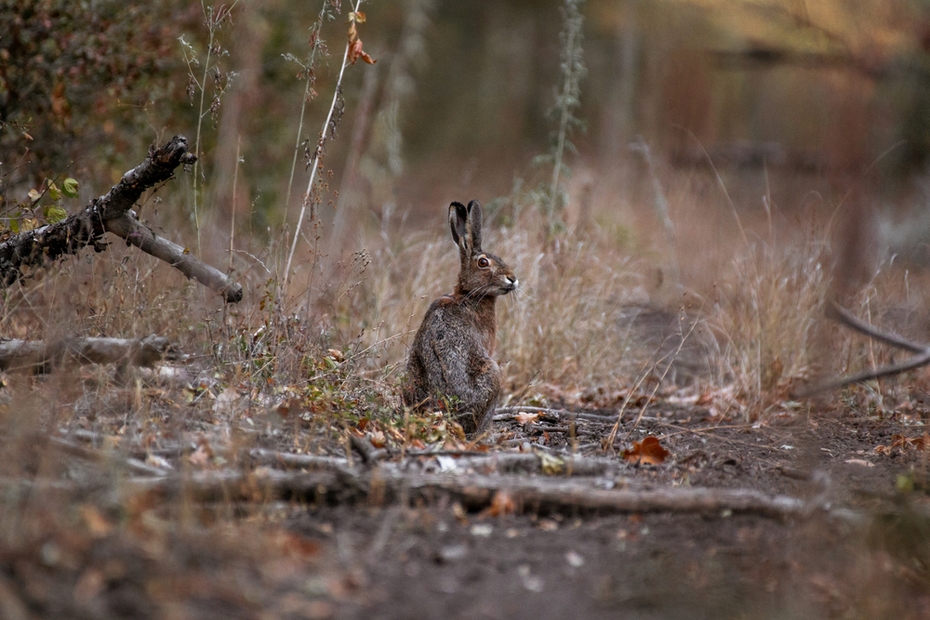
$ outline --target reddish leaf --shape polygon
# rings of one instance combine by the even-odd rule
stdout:
[[[623,456],[626,461],[639,465],[644,464],[650,464],[655,465],[663,463],[670,453],[661,444],[658,438],[651,436],[647,436],[640,442],[634,442],[632,448],[623,452]]]
[[[509,492],[502,490],[498,490],[493,497],[491,504],[484,512],[487,516],[497,517],[511,515],[516,513],[517,507],[515,501]]]
[[[360,57],[365,62],[369,64],[375,64],[376,60],[371,57],[370,55],[363,51],[362,42],[360,38],[356,38],[350,42],[348,53],[348,59],[351,64],[355,64]]]

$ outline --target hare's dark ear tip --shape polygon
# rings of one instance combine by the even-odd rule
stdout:
[[[479,201],[475,200],[471,200],[468,204],[467,208],[469,212],[473,210],[472,209],[476,208],[480,210],[482,207]]]

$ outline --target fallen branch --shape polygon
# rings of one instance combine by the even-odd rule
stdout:
[[[97,464],[106,463],[108,459],[108,455],[101,451],[78,445],[61,438],[50,437],[50,445],[54,448],[64,453],[78,457]],[[159,476],[163,476],[169,473],[168,470],[150,465],[139,459],[131,457],[121,461],[123,465],[137,473]]]
[[[558,409],[520,405],[520,406],[501,407],[497,409],[493,418],[494,421],[504,421],[517,420],[516,415],[520,413],[537,413],[543,418],[550,418],[565,423],[570,423],[576,420],[583,420],[591,422],[606,424],[614,424],[617,420],[617,414],[602,414],[587,412],[580,412]]]
[[[147,253],[173,266],[186,276],[221,294],[227,302],[238,303],[242,298],[242,287],[216,268],[203,262],[190,254],[188,249],[156,235],[152,230],[138,221],[131,211],[120,216],[106,221],[106,229]]]
[[[621,463],[615,460],[530,453],[500,453],[484,456],[475,456],[453,459],[455,470],[471,469],[478,472],[488,473],[492,472],[507,473],[541,473],[553,476],[602,476],[618,469]]]
[[[30,371],[43,370],[60,365],[67,360],[83,364],[91,363],[100,364],[115,363],[146,367],[166,359],[178,359],[178,354],[166,338],[152,335],[142,339],[93,338],[67,338],[57,341],[40,341],[8,340],[0,342],[0,371]]]
[[[257,499],[269,500],[280,498],[313,501],[377,501],[381,503],[416,500],[435,501],[439,495],[451,496],[471,510],[481,510],[490,506],[498,493],[507,493],[517,512],[537,512],[541,511],[576,512],[580,510],[627,513],[665,512],[672,513],[694,513],[716,516],[738,513],[746,513],[784,520],[807,517],[820,512],[845,520],[857,519],[856,513],[788,496],[770,495],[751,489],[702,488],[677,487],[662,489],[599,489],[563,479],[529,479],[513,476],[453,476],[441,474],[412,474],[379,469],[364,473],[344,469],[336,472],[284,472],[269,470],[249,474],[236,472],[197,472],[189,477],[135,478],[125,481],[121,488],[130,492],[182,493],[198,501]]]
[[[930,346],[914,342],[893,333],[883,331],[861,321],[844,308],[834,302],[830,302],[826,312],[827,316],[865,335],[895,347],[915,354],[912,358],[901,363],[885,366],[853,375],[829,380],[816,384],[801,391],[797,396],[802,398],[811,396],[821,392],[879,378],[896,375],[925,365],[930,364]]]
[[[294,468],[304,468],[314,470],[334,470],[344,468],[349,466],[348,460],[341,457],[320,456],[276,451],[256,448],[248,451],[248,455],[254,462],[266,465],[277,465]]]
[[[188,151],[187,139],[182,136],[176,136],[159,149],[151,148],[144,162],[124,174],[120,181],[104,195],[91,201],[87,207],[57,223],[48,225],[16,235],[0,244],[0,289],[28,277],[26,273],[67,255],[74,255],[86,246],[93,246],[99,253],[107,248],[102,238],[106,232],[112,232],[143,250],[179,269],[182,273],[221,294],[227,302],[239,302],[242,297],[242,287],[223,273],[195,258],[178,246],[158,237],[147,227],[139,223],[131,209],[147,190],[170,179],[178,166],[193,164],[197,158]]]
[[[444,457],[449,460],[440,463],[441,468],[461,473],[472,471],[484,473],[541,473],[553,476],[602,476],[618,469],[622,463],[616,460],[531,453],[508,453],[470,454],[466,456],[454,456],[442,453],[413,452],[407,453],[408,459],[399,463],[381,463],[382,470],[408,469],[411,461]],[[247,452],[253,462],[266,465],[334,471],[350,467],[347,458],[298,454],[261,449],[252,449]],[[388,456],[384,450],[373,450],[368,463],[382,461]]]

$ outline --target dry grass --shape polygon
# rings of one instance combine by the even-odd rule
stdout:
[[[168,336],[192,356],[182,383],[141,373],[121,383],[109,368],[72,368],[44,377],[7,376],[0,392],[3,461],[0,478],[24,482],[0,502],[1,558],[27,567],[44,566],[45,576],[25,572],[24,582],[48,584],[32,594],[42,609],[95,610],[104,617],[113,610],[93,608],[109,573],[139,610],[162,599],[160,587],[182,591],[181,614],[197,615],[205,600],[275,611],[285,604],[273,594],[292,591],[295,572],[324,574],[319,548],[279,528],[288,511],[279,505],[223,505],[207,511],[183,498],[148,498],[118,494],[126,457],[180,454],[181,471],[250,466],[235,457],[241,448],[258,447],[324,454],[344,451],[348,434],[363,424],[391,445],[410,447],[454,441],[455,432],[433,417],[398,414],[397,389],[408,344],[429,302],[455,285],[458,256],[445,227],[442,208],[435,208],[435,226],[421,232],[367,232],[360,247],[324,282],[325,257],[309,255],[285,299],[268,273],[244,258],[247,299],[230,309],[156,261],[122,246],[59,265],[38,281],[5,293],[0,330],[10,336],[38,338],[48,335]],[[659,282],[655,275],[666,241],[647,215],[619,227],[624,214],[608,201],[593,204],[587,232],[569,231],[548,246],[536,211],[526,208],[511,227],[487,223],[485,247],[511,263],[522,283],[519,291],[499,303],[499,356],[505,368],[505,399],[602,405],[592,391],[616,405],[635,387],[646,392],[681,390],[662,365],[662,357],[685,355],[688,341],[713,339],[713,346],[696,349],[709,363],[688,391],[730,393],[742,404],[723,415],[756,420],[785,409],[791,388],[819,373],[849,372],[886,361],[879,348],[826,322],[821,308],[831,286],[831,251],[825,227],[812,223],[772,233],[766,222],[724,242],[698,211],[675,222],[690,235],[688,247],[679,247],[684,283]],[[861,316],[876,315],[893,306],[911,307],[915,276],[886,268],[864,287],[852,309]],[[53,435],[73,436],[80,432],[98,437],[111,456],[103,463],[78,463],[48,442]],[[873,388],[851,390],[845,403],[884,416],[907,398],[889,382]],[[630,322],[630,311],[645,308],[677,323],[685,342],[669,347],[655,340],[651,324]],[[78,495],[32,484],[69,480],[91,480],[95,492]],[[249,250],[274,273],[284,252],[273,243]],[[230,585],[247,579],[248,566],[262,566],[252,586],[263,589],[244,598]],[[290,600],[295,605],[329,605],[333,588],[321,585],[321,592]],[[203,580],[203,592],[185,590],[177,574]],[[243,519],[248,520],[250,544],[240,544]],[[146,568],[138,573],[116,569],[142,563]],[[77,594],[58,598],[52,593],[63,587]]]

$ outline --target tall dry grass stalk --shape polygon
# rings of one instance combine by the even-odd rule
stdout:
[[[327,139],[332,137],[335,127],[333,116],[339,102],[342,98],[342,82],[346,67],[349,63],[353,42],[350,37],[346,44],[334,89],[332,101],[329,107],[311,158],[307,165],[310,172],[306,193],[304,195],[289,249],[283,277],[283,286],[286,293],[292,262],[301,233],[301,230],[308,208],[311,212],[311,218],[316,204],[321,200],[315,193],[314,185],[318,171],[323,166],[321,161]],[[353,26],[356,21],[361,0],[356,0],[349,18]],[[304,106],[302,106],[300,123],[303,123]]]

